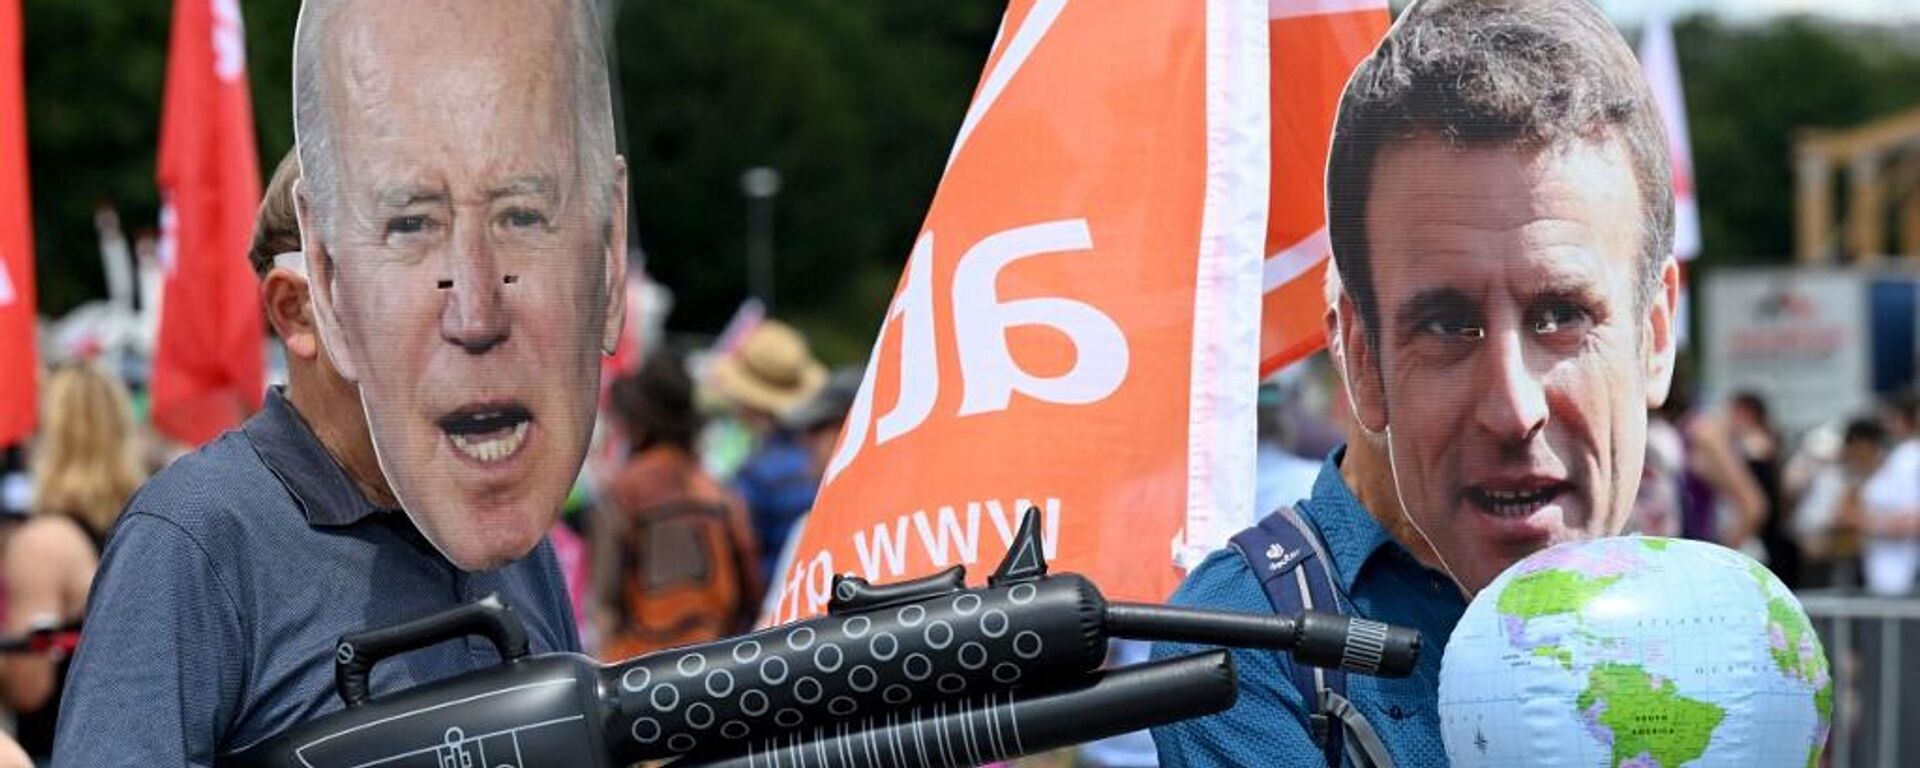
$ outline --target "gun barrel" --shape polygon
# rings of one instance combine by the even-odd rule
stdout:
[[[744,750],[728,754],[694,754],[674,764],[675,768],[828,768],[845,765],[864,765],[879,768],[960,768],[1017,757],[1225,710],[1234,703],[1237,691],[1231,658],[1225,651],[1216,650],[1179,658],[1085,675],[1069,686],[1039,690],[1027,687],[923,705],[908,711],[869,716],[854,722],[814,727],[750,743]]]
[[[1088,581],[1065,574],[1040,581],[960,591],[813,619],[719,642],[664,651],[605,668],[601,678],[615,699],[608,730],[615,740],[612,753],[622,764],[706,751],[717,744],[736,744],[791,733],[803,728],[935,702],[1004,691],[1019,685],[1046,686],[1097,668],[1107,649],[1100,628],[1104,600]]]
[[[1383,677],[1404,677],[1412,673],[1418,657],[1421,639],[1415,630],[1338,614],[1308,611],[1297,617],[1224,613],[1145,604],[1108,603],[1104,623],[1111,636],[1137,639],[1272,649],[1290,652],[1299,663]]]

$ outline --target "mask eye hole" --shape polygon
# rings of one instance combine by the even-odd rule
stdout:
[[[509,285],[517,283],[519,279],[517,275],[512,274],[508,274],[503,277],[503,283]]]
[[[437,282],[437,286],[439,290],[450,290],[453,286],[453,281],[450,279],[442,279]]]

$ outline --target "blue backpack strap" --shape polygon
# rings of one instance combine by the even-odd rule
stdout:
[[[1305,610],[1345,613],[1333,578],[1332,563],[1316,535],[1293,506],[1286,506],[1263,518],[1260,523],[1233,536],[1230,544],[1237,549],[1261,584],[1277,614],[1296,615]],[[1328,710],[1329,692],[1335,695],[1333,700],[1344,701],[1346,693],[1346,672],[1336,669],[1323,669],[1295,663],[1291,657],[1283,654],[1282,663],[1289,669],[1293,684],[1307,702],[1311,735],[1324,752],[1329,767],[1338,768],[1343,764],[1343,730]]]

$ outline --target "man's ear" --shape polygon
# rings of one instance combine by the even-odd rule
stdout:
[[[1322,317],[1324,338],[1327,346],[1329,355],[1337,371],[1343,370],[1341,359],[1344,355],[1343,342],[1341,331],[1341,309],[1337,300],[1335,303],[1329,304]]]
[[[358,376],[347,345],[343,343],[343,335],[334,304],[335,271],[331,253],[313,211],[304,178],[295,180],[292,190],[307,268],[307,280],[315,330],[336,371],[348,381],[357,382]]]
[[[1656,408],[1663,404],[1669,395],[1677,354],[1679,329],[1677,313],[1679,306],[1682,277],[1676,261],[1670,257],[1662,260],[1659,286],[1647,309],[1646,324],[1643,330],[1642,348],[1645,359],[1645,383],[1648,408]]]
[[[262,295],[268,320],[290,355],[310,361],[319,353],[319,345],[311,308],[307,281],[304,275],[291,268],[278,266],[271,269],[262,283]]]
[[[1357,310],[1349,294],[1342,290],[1340,295],[1338,331],[1340,335],[1341,355],[1340,366],[1353,412],[1363,429],[1378,434],[1388,427],[1388,409],[1384,392],[1384,379],[1377,347],[1370,341],[1365,318]]]
[[[611,218],[606,248],[605,294],[607,300],[601,349],[607,355],[614,354],[625,322],[625,312],[627,257],[627,165],[624,156],[616,155],[614,159],[613,199],[608,209]]]

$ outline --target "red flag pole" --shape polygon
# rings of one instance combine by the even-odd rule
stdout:
[[[264,375],[262,316],[256,280],[244,258],[261,192],[245,66],[243,29],[238,0],[176,0],[157,173],[162,199],[163,294],[152,381],[152,408],[155,427],[173,439],[197,445],[236,425],[261,402]]]
[[[35,426],[38,365],[35,340],[35,288],[26,139],[21,13],[19,0],[0,0],[0,447],[22,441]]]

